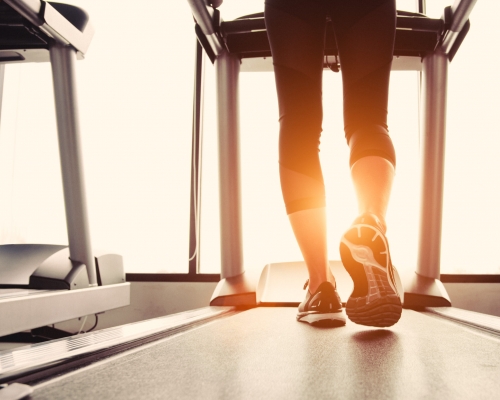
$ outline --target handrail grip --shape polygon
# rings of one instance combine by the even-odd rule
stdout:
[[[205,37],[208,44],[212,50],[215,57],[219,55],[222,52],[223,46],[218,36],[213,24],[214,16],[215,10],[210,6],[208,4],[207,0],[187,0],[191,8],[193,16],[202,33]]]
[[[443,39],[441,47],[442,51],[446,54],[453,56],[453,49],[456,42],[459,46],[465,35],[461,35],[461,31],[464,29],[468,29],[468,25],[466,25],[469,19],[469,16],[477,1],[478,0],[455,0],[455,3],[450,8],[450,14],[451,24]]]
[[[409,29],[418,31],[433,32],[439,33],[443,30],[444,22],[442,19],[434,19],[423,17],[397,16],[397,28],[404,29]],[[264,18],[260,17],[252,17],[245,19],[244,17],[239,19],[230,21],[225,21],[221,23],[221,29],[224,34],[233,34],[242,33],[266,29]]]
[[[478,0],[455,0],[455,3],[451,7],[452,19],[452,23],[449,31],[456,32],[460,32],[469,18],[469,16],[477,1]]]
[[[213,20],[213,9],[208,7],[205,0],[187,0],[191,8],[193,16],[205,35],[211,35],[215,33],[212,22]]]

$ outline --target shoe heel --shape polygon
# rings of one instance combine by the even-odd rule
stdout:
[[[390,258],[387,242],[382,233],[372,226],[364,224],[354,225],[343,235],[340,246],[340,254],[344,267],[354,281],[354,289],[346,305],[346,313],[350,320],[358,324],[381,327],[393,326],[400,318],[402,311],[402,305],[396,287],[391,283],[389,274],[392,274]]]

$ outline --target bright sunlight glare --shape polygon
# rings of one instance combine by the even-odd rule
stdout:
[[[91,234],[94,248],[108,249],[124,255],[126,272],[172,273],[187,272],[188,264],[191,128],[195,38],[189,5],[182,0],[174,10],[168,1],[143,0],[140,10],[149,10],[143,17],[137,16],[137,8],[116,0],[69,0],[87,10],[96,29],[96,33],[85,60],[77,63],[78,92]],[[493,229],[500,220],[500,193],[494,184],[500,180],[500,129],[495,118],[500,82],[496,67],[500,62],[500,54],[490,50],[500,46],[500,37],[490,34],[500,10],[500,2],[477,2],[471,17],[471,29],[449,70],[447,138],[442,254],[442,273],[500,273],[500,264],[488,255],[500,240],[500,231]],[[67,243],[50,68],[48,64],[9,64],[6,68],[0,131],[0,243]],[[246,269],[261,269],[269,262],[301,260],[301,256],[289,226],[280,191],[278,172],[278,115],[273,73],[242,73],[240,95],[244,260]],[[414,72],[392,72],[390,93],[389,126],[397,151],[398,167],[388,218],[388,235],[395,265],[401,270],[412,270],[416,265],[419,223],[420,175],[418,119],[418,74]],[[324,71],[324,115],[321,156],[327,190],[329,249],[330,260],[339,259],[338,239],[355,217],[357,209],[348,166],[348,150],[343,134],[340,74]],[[218,191],[214,69],[208,61],[206,69],[202,186],[201,273],[215,273],[220,271]],[[223,18],[227,20],[263,10],[263,0],[225,0],[221,8]],[[427,15],[438,18],[451,0],[427,1]],[[416,11],[416,0],[397,0],[397,9]]]

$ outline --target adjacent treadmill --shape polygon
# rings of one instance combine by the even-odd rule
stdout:
[[[5,244],[0,246],[0,337],[128,305],[130,301],[130,284],[126,283],[121,255],[92,250],[88,224],[81,149],[74,62],[78,59],[83,59],[92,39],[94,31],[88,15],[83,9],[70,5],[34,0],[4,0],[0,5],[0,99],[2,91],[5,64],[27,62],[51,62],[56,109],[59,145],[69,246],[46,244]]]

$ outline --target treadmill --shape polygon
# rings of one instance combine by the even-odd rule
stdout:
[[[0,353],[0,384],[6,385],[0,394],[30,395],[32,399],[136,398],[249,398],[366,398],[375,399],[410,398],[495,398],[500,391],[500,318],[453,308],[439,277],[440,222],[426,220],[429,214],[441,217],[442,159],[444,127],[444,104],[447,66],[469,27],[468,17],[475,1],[457,0],[442,19],[435,20],[416,15],[398,15],[397,49],[401,62],[398,67],[422,71],[424,92],[423,163],[425,185],[434,184],[423,195],[421,254],[416,274],[405,283],[404,308],[401,320],[389,329],[373,328],[350,323],[340,328],[320,328],[295,322],[296,306],[302,299],[305,267],[301,262],[268,264],[259,278],[245,273],[242,266],[240,211],[239,207],[237,143],[237,78],[239,69],[269,68],[269,56],[262,14],[225,22],[204,0],[188,0],[193,10],[198,40],[216,65],[218,78],[219,131],[221,167],[221,215],[222,277],[208,307],[20,348]],[[340,281],[345,271],[339,262],[331,262],[334,273]],[[335,48],[328,57],[335,59]],[[428,172],[427,162],[435,169]]]
[[[91,42],[94,32],[89,16],[83,9],[71,5],[34,0],[6,0],[0,3],[0,105],[6,64],[26,62],[51,62],[56,110],[59,146],[69,245],[39,244],[4,244],[0,246],[0,337],[31,330],[31,334],[36,334],[35,330],[55,323],[130,305],[130,284],[126,283],[122,259],[120,255],[92,249],[87,214],[76,90],[75,61],[83,58]],[[49,327],[44,330],[48,338],[52,334]]]
[[[219,166],[221,229],[221,280],[211,300],[211,305],[233,305],[282,304],[296,303],[302,295],[300,290],[307,277],[304,263],[280,263],[267,265],[257,283],[247,276],[243,266],[241,220],[238,100],[238,77],[240,72],[251,71],[272,71],[272,57],[268,41],[263,13],[245,16],[232,21],[224,21],[218,9],[207,6],[205,1],[188,0],[196,22],[195,31],[199,42],[215,66],[218,114]],[[468,17],[475,1],[457,1],[454,5],[445,9],[442,19],[431,19],[422,14],[398,11],[393,66],[394,70],[419,71],[421,75],[421,129],[421,196],[420,230],[417,265],[415,273],[402,281],[398,276],[400,290],[404,287],[404,305],[408,308],[428,306],[450,306],[451,302],[440,279],[440,251],[443,189],[447,76],[448,65],[458,50],[470,27]],[[352,283],[340,262],[331,262],[331,268],[339,283],[341,300],[346,301],[352,290]],[[339,63],[333,30],[330,26],[326,34],[324,69]]]

